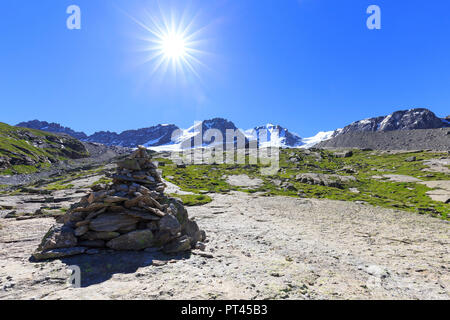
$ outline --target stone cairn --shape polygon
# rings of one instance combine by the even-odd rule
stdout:
[[[162,181],[156,166],[152,161],[144,147],[139,147],[136,151],[123,161],[119,162],[116,174],[112,175],[113,183],[108,185],[95,185],[90,194],[82,198],[80,202],[72,205],[69,211],[46,234],[37,250],[32,255],[37,260],[41,260],[71,256],[86,253],[96,253],[102,248],[110,250],[154,251],[161,250],[166,253],[177,253],[205,247],[202,243],[206,237],[205,231],[199,229],[196,222],[189,219],[187,211],[180,200],[165,196],[163,192],[166,186]]]

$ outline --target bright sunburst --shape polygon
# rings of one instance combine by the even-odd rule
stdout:
[[[165,36],[161,41],[161,49],[163,53],[167,59],[176,59],[185,58],[186,53],[187,49],[186,46],[186,42],[180,34],[171,33]]]
[[[159,14],[156,15],[146,12],[146,19],[141,21],[133,17],[129,17],[136,23],[143,28],[146,34],[140,39],[144,41],[144,48],[142,49],[146,54],[144,63],[152,65],[151,74],[158,72],[166,73],[171,70],[174,74],[180,74],[185,76],[190,72],[200,79],[197,69],[202,66],[206,66],[199,60],[201,56],[206,53],[198,48],[203,41],[200,38],[203,29],[196,29],[194,19],[188,19],[187,11],[178,17],[172,13],[166,16],[159,7]]]

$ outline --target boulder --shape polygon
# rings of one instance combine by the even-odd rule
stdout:
[[[183,205],[182,201],[178,199],[174,198],[170,198],[168,201],[170,210],[171,210],[172,214],[176,216],[179,223],[183,226],[188,220],[188,214],[186,209]]]
[[[171,214],[168,214],[163,217],[159,222],[159,227],[161,231],[169,231],[172,235],[176,235],[177,233],[181,231],[181,225],[175,216]]]
[[[83,254],[86,250],[86,248],[82,247],[71,247],[69,248],[60,248],[43,251],[37,251],[33,253],[33,257],[37,260],[42,260],[53,259],[72,256],[80,254]]]
[[[178,253],[187,251],[191,249],[191,243],[189,237],[185,236],[184,236],[174,240],[167,244],[163,247],[163,251],[166,253]]]
[[[99,232],[111,232],[116,231],[120,229],[125,229],[131,227],[135,227],[139,219],[137,219],[128,215],[122,214],[102,214],[93,220],[92,220],[89,226],[91,230]]]
[[[136,159],[127,159],[123,161],[118,163],[118,167],[120,168],[124,168],[124,169],[140,171],[141,169],[141,167],[138,160]]]
[[[350,151],[346,151],[334,153],[334,156],[337,158],[345,158],[352,157],[353,155],[353,151],[349,150]]]
[[[148,212],[136,211],[127,211],[126,214],[135,218],[138,218],[147,221],[159,221],[161,218],[152,214]]]
[[[146,248],[152,247],[154,242],[153,239],[153,235],[152,231],[148,230],[139,230],[137,231],[130,232],[119,237],[109,241],[106,245],[110,248],[116,250],[130,250],[137,251],[142,250]]]
[[[339,188],[343,188],[344,184],[356,181],[356,178],[352,176],[342,176],[334,174],[307,173],[303,173],[296,176],[296,180],[302,183],[332,187]]]
[[[79,245],[84,247],[97,248],[101,248],[105,247],[105,241],[101,240],[85,240],[80,242],[79,241]]]
[[[105,241],[111,240],[120,236],[120,233],[116,232],[98,232],[90,231],[80,237],[83,240],[107,240]]]
[[[180,235],[172,235],[169,230],[168,232],[166,229],[166,231],[157,230],[154,234],[154,246],[156,247],[160,247],[170,242],[179,236]]]
[[[116,203],[123,202],[128,200],[128,198],[121,197],[117,196],[109,196],[104,199],[104,202],[109,203]]]
[[[79,237],[85,234],[89,231],[89,226],[87,225],[83,225],[76,228],[74,232],[75,236]]]
[[[51,227],[51,228],[44,237],[39,246],[37,251],[44,251],[52,249],[63,248],[68,248],[73,247],[77,245],[77,239],[74,233],[73,229],[65,225],[58,224]]]
[[[76,212],[83,212],[87,213],[88,212],[92,212],[103,209],[104,208],[108,206],[110,204],[105,203],[97,202],[95,203],[89,204],[88,206],[84,207],[79,207],[73,210],[74,214]]]
[[[182,235],[183,235],[187,236],[190,240],[190,242],[194,247],[197,242],[202,241],[203,241],[202,232],[199,228],[197,223],[195,221],[189,220],[185,223],[185,224],[182,229]]]
[[[106,191],[102,190],[97,192],[92,192],[87,199],[90,204],[94,202],[100,201],[102,199],[106,197],[107,193]]]

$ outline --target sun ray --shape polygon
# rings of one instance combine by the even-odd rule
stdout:
[[[137,38],[141,43],[137,51],[143,54],[142,64],[152,64],[150,72],[151,77],[161,72],[161,76],[165,75],[167,72],[171,73],[176,81],[180,79],[186,82],[192,78],[187,75],[192,74],[201,81],[199,72],[200,68],[204,68],[208,69],[205,64],[200,60],[207,52],[203,49],[208,45],[206,40],[200,38],[206,27],[198,25],[197,21],[200,16],[199,10],[192,11],[189,4],[181,11],[176,12],[173,8],[165,13],[160,2],[156,1],[157,4],[154,10],[143,10],[143,15],[138,18],[133,17],[126,13],[127,16],[145,32]]]

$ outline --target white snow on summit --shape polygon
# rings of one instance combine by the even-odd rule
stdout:
[[[343,129],[339,129],[335,131],[320,132],[314,136],[312,137],[307,138],[303,138],[302,141],[304,143],[300,148],[308,149],[313,147],[317,144],[323,141],[325,141],[331,139],[333,135],[336,131],[342,130]]]

